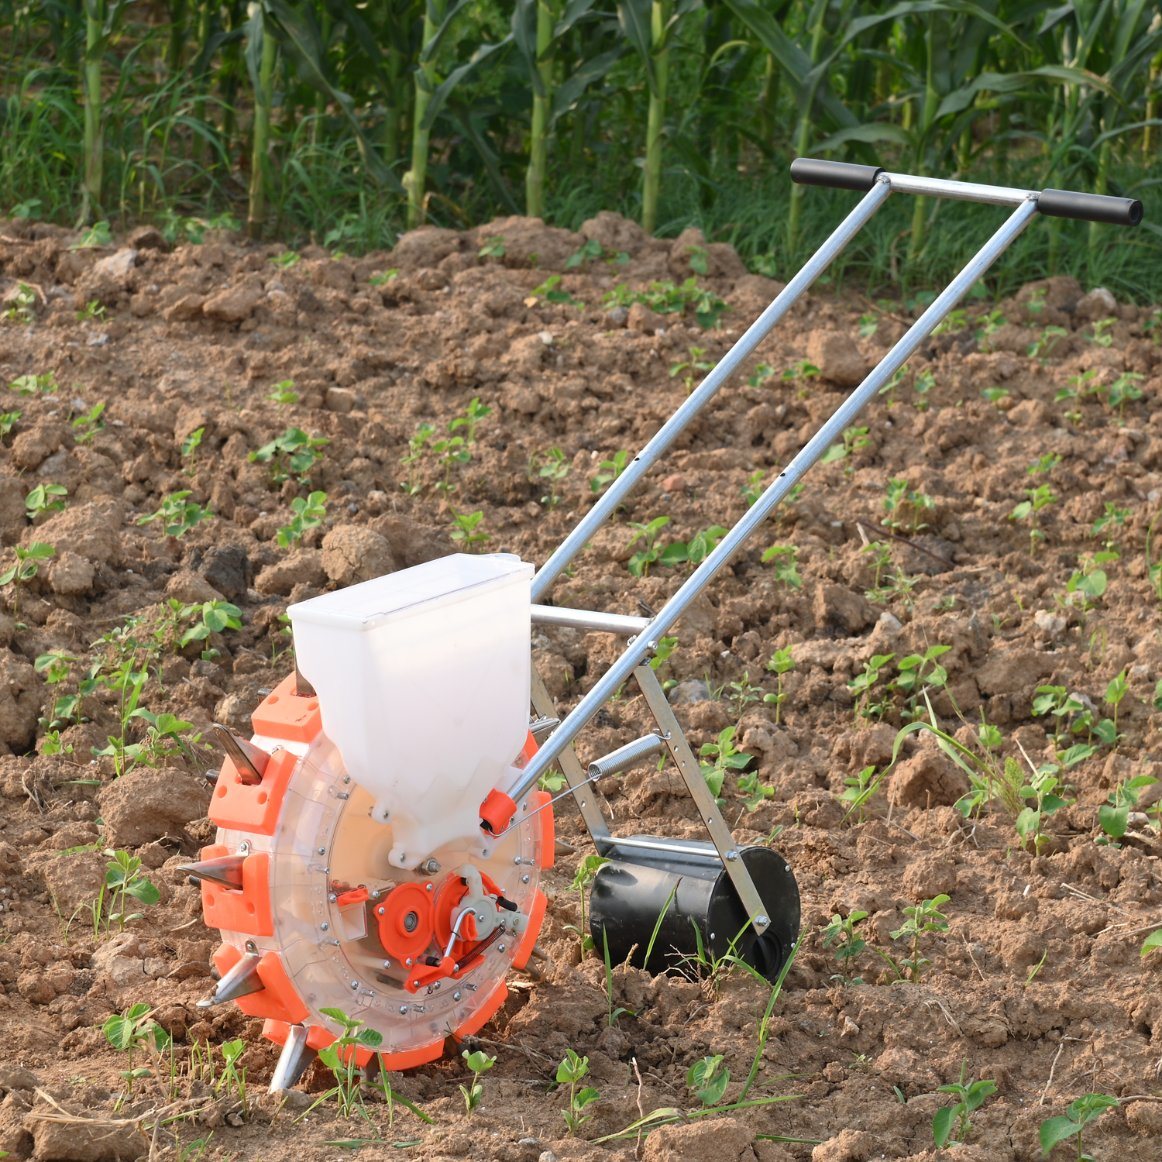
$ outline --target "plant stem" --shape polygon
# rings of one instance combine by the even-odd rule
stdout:
[[[101,78],[106,12],[106,0],[85,0],[85,13],[86,25],[83,79],[84,139],[83,147],[84,165],[81,218],[82,223],[91,223],[100,210],[103,180],[103,114]]]
[[[526,214],[530,217],[544,217],[544,182],[546,169],[548,121],[551,108],[554,59],[550,51],[556,14],[554,0],[537,0],[536,41],[536,73],[540,83],[534,83],[528,166],[526,172]]]
[[[651,235],[656,228],[658,199],[660,190],[666,95],[667,91],[669,54],[666,42],[670,12],[670,0],[653,0],[651,7],[651,51],[654,58],[653,85],[651,85],[647,118],[646,150],[642,200],[642,228]]]
[[[261,235],[265,221],[270,172],[268,150],[273,90],[274,71],[277,55],[277,45],[264,18],[260,24],[262,40],[260,71],[256,91],[252,151],[252,168],[249,192],[247,230],[249,237],[256,238]]]
[[[430,130],[424,123],[431,96],[438,82],[434,58],[433,42],[445,15],[446,0],[428,0],[425,6],[420,62],[415,74],[411,167],[402,182],[408,194],[407,226],[410,230],[422,224],[425,217],[425,192]]]

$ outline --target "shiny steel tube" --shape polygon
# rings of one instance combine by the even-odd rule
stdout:
[[[534,605],[532,609],[532,624],[602,631],[618,634],[630,635],[637,634],[649,624],[649,619],[644,617],[552,606]]]
[[[554,760],[655,647],[711,579],[725,565],[805,473],[819,459],[974,284],[1018,236],[1038,210],[1034,194],[1023,200],[995,233],[794,458],[623,653],[588,692],[530,760],[518,785],[508,793],[516,800],[532,789]]]
[[[645,474],[685,429],[727,379],[752,352],[810,286],[827,268],[890,194],[891,184],[881,181],[875,184],[818,250],[665,423],[562,542],[536,574],[532,583],[532,598],[535,603],[543,598],[555,580]]]

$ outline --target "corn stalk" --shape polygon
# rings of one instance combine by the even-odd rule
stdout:
[[[106,0],[84,0],[85,28],[85,48],[82,75],[82,98],[84,122],[82,198],[80,218],[82,223],[90,223],[99,212],[102,205],[104,151],[102,75],[102,65],[107,39],[107,23],[111,19]]]
[[[254,96],[254,117],[252,133],[251,172],[248,193],[247,233],[252,238],[260,237],[265,225],[271,173],[269,136],[274,95],[274,78],[278,49],[266,5],[258,0],[251,3],[246,29],[247,40],[246,59]]]
[[[649,97],[647,112],[646,145],[643,174],[641,224],[649,234],[656,229],[658,201],[661,187],[662,163],[671,42],[676,26],[682,18],[700,6],[698,0],[618,0],[618,17],[623,34],[644,62]]]

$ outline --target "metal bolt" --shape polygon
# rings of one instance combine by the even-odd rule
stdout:
[[[754,919],[755,924],[761,926],[767,926],[770,922],[767,915],[759,913]]]
[[[325,931],[329,930],[329,924],[326,922],[322,922],[320,925],[320,930]]]
[[[475,915],[477,921],[483,923],[485,919],[483,912],[476,912]]]
[[[506,949],[505,943],[499,943],[497,946],[499,952],[503,953]]]
[[[409,1011],[409,1006],[405,1004],[399,1006],[399,1011],[400,1015],[406,1015]]]
[[[385,959],[382,963],[382,967],[385,969],[389,969],[391,967],[391,963],[390,959]]]
[[[735,850],[731,850],[726,853],[726,859],[731,862],[737,861],[739,857],[739,853]]]
[[[250,851],[250,842],[243,840],[238,847],[238,854],[247,855]]]
[[[527,874],[521,875],[521,880],[522,884],[526,884],[530,883],[531,877]]]
[[[328,893],[328,901],[332,903],[337,902],[337,894],[332,892],[333,893]]]
[[[418,865],[418,869],[422,874],[429,875],[436,875],[440,870],[440,865],[436,859],[432,858],[428,858]]]
[[[406,932],[411,933],[415,931],[418,925],[418,915],[414,912],[408,912],[403,919],[403,926]]]
[[[247,953],[253,953],[257,952],[257,947],[254,941],[246,941],[245,946]]]
[[[414,963],[413,957],[409,957],[405,959],[405,966],[411,967]]]
[[[461,1000],[462,995],[460,991],[455,991],[453,994],[453,1000],[457,1002]]]
[[[430,881],[425,884],[425,889],[430,893],[433,889],[433,885]]]
[[[317,850],[317,854],[322,855],[326,855],[326,847],[319,847]]]
[[[359,988],[359,984],[358,980],[354,980],[350,982],[350,986],[353,990],[357,990]]]
[[[377,915],[381,916],[385,915],[386,911],[385,906],[380,906],[375,910]]]

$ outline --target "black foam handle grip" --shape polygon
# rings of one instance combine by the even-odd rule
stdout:
[[[1037,207],[1040,212],[1049,216],[1111,224],[1136,226],[1142,220],[1143,210],[1140,200],[1110,196],[1050,189],[1045,189],[1037,197]]]
[[[871,189],[883,167],[810,158],[797,158],[792,163],[790,169],[792,180],[799,184],[821,186],[865,192]]]

